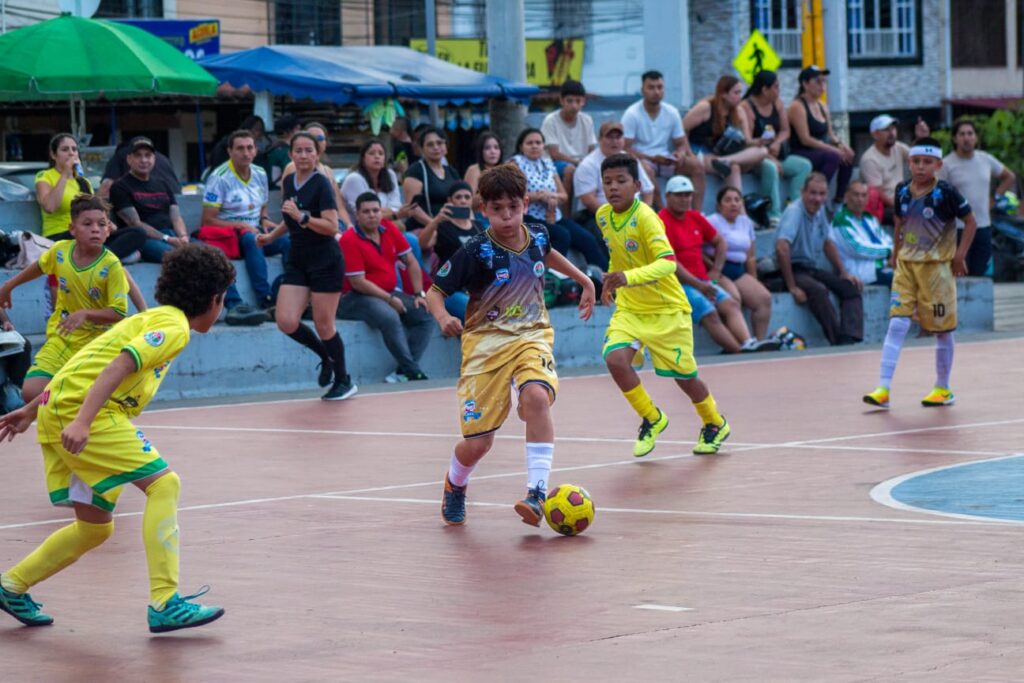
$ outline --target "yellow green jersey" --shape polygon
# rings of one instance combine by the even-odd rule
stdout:
[[[168,371],[171,361],[183,351],[191,337],[188,320],[181,310],[172,306],[160,306],[135,315],[122,321],[84,347],[55,374],[43,394],[38,414],[38,434],[40,443],[59,442],[62,429],[75,419],[90,389],[104,369],[124,351],[134,359],[136,369],[122,381],[100,410],[91,426],[91,434],[123,425],[139,415],[155,394]]]
[[[57,285],[54,310],[47,323],[46,333],[49,340],[61,335],[70,347],[80,347],[109,329],[111,325],[86,321],[70,334],[60,335],[58,328],[60,321],[76,311],[87,309],[112,309],[122,316],[127,316],[128,284],[124,269],[119,259],[106,248],[89,264],[80,267],[74,263],[73,254],[76,244],[75,240],[64,240],[56,243],[39,258],[38,264],[43,273],[54,276]]]
[[[666,257],[674,258],[674,252],[667,238],[663,222],[651,208],[637,199],[624,214],[615,213],[610,204],[601,205],[596,214],[596,220],[609,250],[610,258],[609,272],[625,272],[646,266]],[[651,281],[633,283],[619,288],[616,292],[616,304],[619,310],[637,313],[666,313],[680,310],[690,313],[690,305],[674,271]]]

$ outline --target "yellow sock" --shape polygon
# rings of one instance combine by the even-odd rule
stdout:
[[[653,423],[660,417],[660,412],[645,389],[642,384],[638,384],[636,387],[623,393],[625,397],[637,414],[642,417]]]
[[[147,497],[143,519],[143,538],[147,559],[151,588],[151,604],[154,609],[162,609],[168,600],[177,592],[179,575],[179,545],[177,515],[177,503],[180,490],[180,479],[176,473],[170,472],[151,483],[145,491]]]
[[[3,585],[5,589],[20,593],[27,592],[30,587],[41,582],[72,564],[90,550],[100,545],[112,535],[115,523],[95,524],[77,520],[75,522],[58,530],[49,536],[40,546],[3,576]]]
[[[712,424],[718,426],[724,424],[725,420],[718,412],[716,403],[710,391],[706,398],[699,402],[693,403],[695,409],[704,424]]]

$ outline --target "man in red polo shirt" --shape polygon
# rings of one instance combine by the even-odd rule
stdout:
[[[400,290],[395,264],[401,262],[407,269],[412,283],[422,283],[422,271],[405,237],[392,222],[382,220],[380,200],[374,192],[365,192],[356,199],[355,226],[342,234],[340,241],[344,257],[346,274],[338,315],[342,319],[363,321],[381,333],[386,347],[397,363],[397,369],[384,379],[390,383],[428,379],[418,365],[434,329],[434,320],[426,309],[424,292],[420,288],[411,296]]]
[[[699,211],[692,209],[694,189],[692,182],[686,176],[674,176],[668,182],[665,189],[666,205],[658,214],[665,226],[667,236],[675,254],[677,265],[677,275],[691,305],[691,316],[694,326],[700,324],[725,353],[737,353],[769,349],[751,335],[739,304],[717,282],[725,262],[727,247],[725,240]],[[713,262],[710,276],[704,260],[705,244],[713,247]]]

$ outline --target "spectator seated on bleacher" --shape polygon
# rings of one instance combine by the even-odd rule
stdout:
[[[586,93],[583,84],[568,78],[560,88],[560,108],[546,116],[542,123],[541,130],[546,142],[546,153],[552,161],[566,189],[573,187],[573,174],[583,158],[596,147],[593,120],[589,115],[581,111],[586,103]]]
[[[599,132],[598,147],[585,156],[577,167],[573,178],[574,194],[580,205],[580,209],[574,217],[577,223],[586,226],[595,236],[599,234],[594,217],[599,207],[607,202],[604,191],[601,176],[601,164],[606,157],[623,152],[625,147],[624,140],[624,128],[622,123],[617,121],[606,121],[601,126]],[[651,206],[653,200],[655,187],[641,163],[639,169],[641,189],[640,195],[643,202]],[[599,246],[604,244],[602,239]]]
[[[600,248],[596,237],[584,227],[564,216],[560,205],[567,201],[567,194],[552,161],[543,157],[545,139],[541,131],[535,128],[527,128],[519,134],[516,145],[518,153],[511,160],[522,171],[527,180],[527,195],[529,202],[526,212],[526,220],[545,224],[549,233],[552,247],[565,256],[571,247],[581,253],[587,264],[606,270],[608,266],[608,256]]]
[[[418,364],[428,345],[435,323],[426,306],[425,294],[421,286],[411,296],[400,290],[395,266],[400,260],[409,271],[411,282],[422,283],[421,270],[404,235],[392,222],[382,221],[380,200],[376,193],[367,192],[356,199],[356,225],[343,233],[341,239],[345,268],[344,290],[338,309],[338,317],[347,320],[360,320],[381,333],[385,345],[398,367],[384,379],[390,383],[427,379]]]
[[[674,252],[677,264],[676,273],[690,303],[693,325],[702,325],[715,342],[727,353],[751,352],[768,349],[770,344],[778,349],[778,341],[766,341],[763,345],[751,335],[739,304],[718,284],[728,247],[723,236],[716,231],[700,212],[692,209],[693,183],[683,175],[670,178],[665,188],[666,206],[658,214],[665,226],[667,236]],[[704,252],[706,245],[714,250],[710,270],[704,262]]]
[[[772,310],[772,298],[770,292],[758,279],[754,223],[745,212],[743,196],[738,189],[728,186],[719,190],[716,199],[716,212],[707,219],[726,243],[727,249],[719,283],[742,307],[750,310],[751,321],[755,338],[762,340],[767,339]]]
[[[105,167],[99,192],[100,196],[107,198],[112,184],[130,172],[128,157],[138,140],[149,140],[144,136],[137,136],[132,138],[126,143],[119,145]],[[163,179],[174,190],[174,194],[180,194],[181,186],[170,159],[160,151],[156,150],[154,164],[150,175]]]
[[[909,146],[898,141],[897,120],[888,114],[882,114],[871,120],[869,130],[873,138],[873,144],[862,155],[859,163],[860,177],[866,184],[869,194],[868,202],[872,212],[883,224],[892,225],[894,199],[896,186],[905,180],[904,168],[909,162]],[[929,126],[919,118],[915,126],[915,138],[930,136]]]
[[[387,164],[387,154],[383,141],[377,138],[371,138],[361,147],[356,165],[346,176],[340,187],[348,215],[355,216],[355,201],[362,194],[369,191],[375,192],[380,199],[382,218],[397,223],[408,214],[409,208],[403,208],[402,190],[396,174]]]
[[[789,106],[787,112],[789,123],[792,129],[791,152],[811,161],[814,170],[823,174],[829,183],[836,176],[836,193],[833,200],[835,206],[840,205],[853,170],[855,152],[835,135],[828,109],[821,101],[829,71],[821,69],[813,64],[803,69],[798,75],[799,87],[797,96]]]
[[[888,286],[892,284],[893,270],[888,261],[892,254],[893,240],[882,228],[877,218],[866,210],[869,195],[867,183],[855,179],[848,185],[844,204],[832,219],[835,240],[846,271],[860,279],[865,285],[876,284]]]
[[[838,251],[825,210],[828,192],[828,181],[822,173],[814,172],[807,177],[800,200],[791,203],[782,216],[776,237],[776,260],[780,273],[765,281],[771,291],[789,291],[797,305],[806,303],[821,326],[824,336],[831,346],[862,342],[864,315],[862,293],[863,283],[854,275],[846,271]],[[840,299],[840,311],[838,315],[829,297],[830,290]]]
[[[257,154],[254,138],[249,130],[237,130],[229,136],[227,146],[230,159],[212,171],[207,179],[203,198],[202,227],[197,234],[200,240],[208,240],[225,237],[237,240],[238,254],[228,253],[229,258],[242,258],[257,299],[254,306],[243,302],[236,286],[232,284],[225,295],[226,319],[227,324],[258,324],[269,319],[265,311],[273,306],[272,288],[268,278],[267,256],[280,255],[286,261],[291,244],[289,236],[284,235],[262,247],[257,244],[256,236],[272,231],[277,225],[268,218],[267,209],[269,195],[267,175],[263,168],[254,163]]]
[[[737,77],[725,75],[719,78],[714,94],[701,100],[690,109],[682,121],[693,151],[699,156],[703,156],[705,171],[717,173],[730,186],[742,188],[742,173],[760,169],[761,163],[767,156],[767,151],[764,147],[751,142],[751,127],[746,108],[740,106],[743,95],[743,85]]]
[[[435,257],[434,261],[440,266],[447,262],[461,246],[474,236],[484,231],[485,227],[472,216],[471,209],[474,194],[467,181],[459,181],[452,185],[448,201],[437,215],[423,228],[418,237],[421,252],[428,253],[432,250]],[[469,298],[468,293],[464,291],[457,291],[445,297],[445,309],[452,315],[464,321]],[[407,239],[412,239],[413,235],[407,235]]]
[[[115,213],[123,226],[129,228],[141,228],[147,237],[141,249],[142,259],[148,262],[161,263],[164,253],[189,242],[189,236],[175,197],[175,188],[163,177],[153,173],[156,158],[154,144],[147,138],[135,138],[127,158],[130,171],[113,183],[110,189],[110,199]]]

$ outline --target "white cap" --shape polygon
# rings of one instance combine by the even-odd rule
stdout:
[[[694,192],[694,187],[691,181],[687,176],[677,175],[669,179],[665,190],[666,194],[681,193],[690,193]]]
[[[886,129],[897,123],[897,119],[887,114],[881,114],[883,115],[876,116],[870,123],[869,129],[871,133]]]

